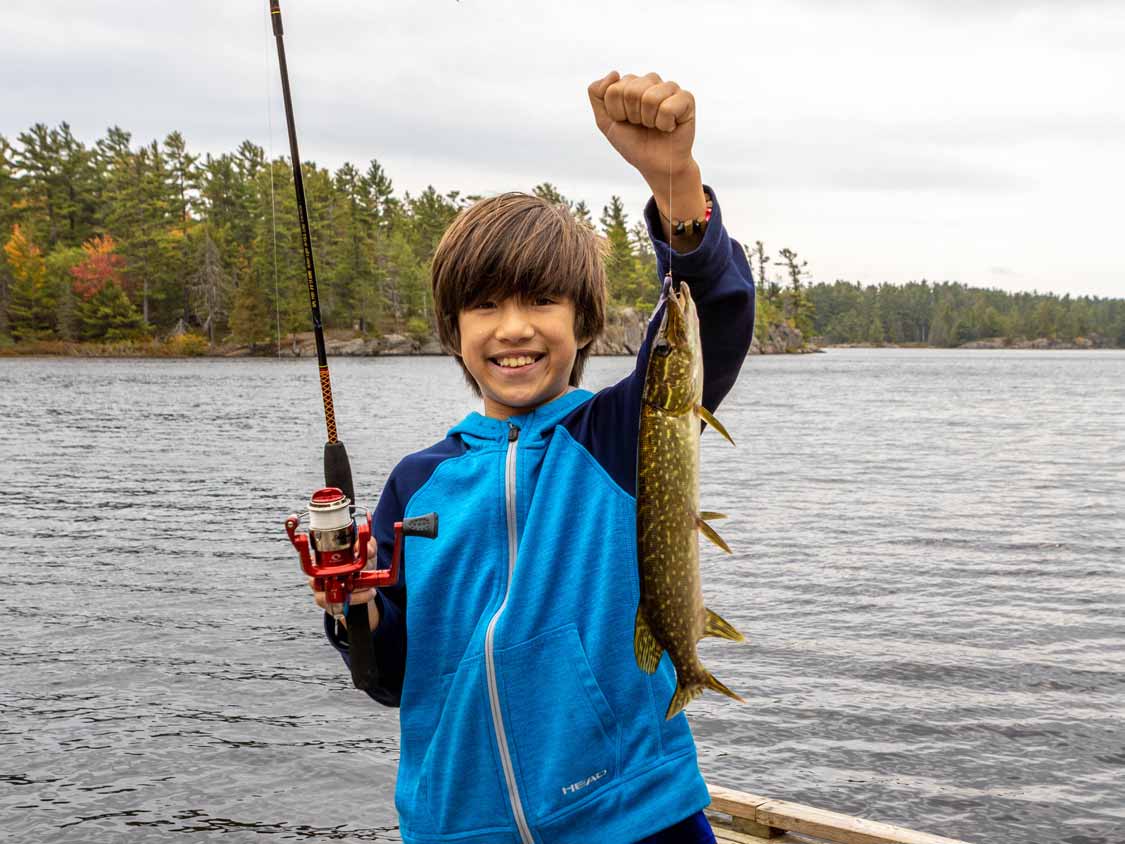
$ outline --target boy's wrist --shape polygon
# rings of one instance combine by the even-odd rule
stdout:
[[[649,175],[644,178],[651,189],[659,211],[666,217],[678,219],[691,219],[702,214],[705,210],[705,199],[700,169],[693,160],[678,171]]]
[[[688,221],[705,218],[707,208],[707,198],[704,191],[699,165],[691,158],[687,164],[678,171],[646,177],[661,219],[665,240],[679,251],[694,247],[702,237],[701,233],[692,235],[690,224],[685,236],[673,236],[673,221]]]

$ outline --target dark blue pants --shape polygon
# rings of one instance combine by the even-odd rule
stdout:
[[[717,844],[711,827],[704,813],[700,811],[678,823],[636,843],[639,844]]]

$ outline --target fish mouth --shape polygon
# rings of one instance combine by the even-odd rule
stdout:
[[[678,289],[670,289],[666,298],[667,303],[663,333],[668,342],[675,346],[685,345],[688,337],[687,326],[687,311],[690,300],[690,291],[685,282],[681,282]]]

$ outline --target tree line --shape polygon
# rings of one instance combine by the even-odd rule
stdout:
[[[194,154],[179,131],[140,145],[121,127],[112,127],[92,145],[83,144],[65,122],[53,128],[38,123],[11,141],[0,134],[0,342],[43,340],[117,341],[194,334],[211,343],[265,344],[309,326],[307,291],[291,166],[284,156],[270,160],[261,147],[245,140],[235,151],[216,156]],[[309,161],[302,164],[324,325],[376,335],[392,333],[430,336],[432,323],[428,267],[438,241],[455,214],[478,197],[428,188],[418,194],[398,193],[381,163],[372,159],[364,168],[347,162],[332,172]],[[550,183],[534,186],[536,195],[567,205],[575,216],[604,237],[611,299],[614,304],[650,308],[658,291],[652,279],[652,250],[642,222],[631,224],[619,197],[611,197],[596,225],[586,203],[569,201]]]
[[[0,342],[46,340],[119,341],[188,336],[203,343],[269,344],[309,326],[307,292],[290,163],[285,157],[271,159],[250,140],[219,156],[193,154],[179,131],[141,145],[116,126],[89,147],[64,122],[53,128],[38,123],[12,141],[0,134]],[[769,253],[760,240],[745,249],[758,283],[758,334],[763,343],[772,325],[785,322],[811,337],[839,343],[912,343],[948,347],[983,338],[1075,340],[1078,336],[1125,347],[1125,300],[978,289],[954,282],[865,285],[851,282],[813,283],[807,262],[789,247]],[[347,162],[332,172],[311,162],[302,163],[324,324],[377,336],[391,332],[425,338],[433,334],[428,266],[440,237],[456,213],[479,197],[428,187],[416,195],[397,192],[383,166],[374,158],[364,168]],[[611,303],[647,312],[655,303],[654,254],[642,220],[631,223],[620,198],[613,195],[596,222],[586,203],[570,201],[548,182],[531,189],[545,199],[566,205],[577,218],[603,237]]]
[[[801,330],[805,338],[815,337],[825,343],[902,344],[954,347],[977,340],[994,339],[1010,342],[1041,339],[1073,343],[1084,338],[1093,345],[1125,347],[1125,299],[1006,291],[973,287],[957,282],[912,281],[904,284],[885,283],[876,285],[838,280],[833,283],[812,282],[806,261],[791,249],[782,248],[774,259],[759,240],[746,251],[758,281],[759,331],[765,331],[768,325],[783,321]]]
[[[972,341],[998,338],[1008,342],[1041,339],[1070,343],[1084,339],[1097,346],[1125,346],[1125,299],[1118,299],[981,289],[954,282],[933,283],[923,280],[900,284],[863,285],[843,281],[815,284],[808,289],[808,298],[815,309],[813,332],[831,343],[916,344],[953,348]]]

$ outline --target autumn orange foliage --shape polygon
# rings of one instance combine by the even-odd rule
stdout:
[[[121,287],[124,277],[125,260],[123,256],[115,254],[116,244],[112,237],[107,234],[103,236],[96,236],[82,244],[82,249],[85,254],[83,260],[71,268],[70,272],[74,279],[73,286],[74,292],[84,300],[88,300],[109,284]]]
[[[4,245],[4,251],[13,275],[17,280],[23,281],[33,286],[41,283],[46,272],[45,262],[41,251],[23,231],[19,224],[13,225],[11,239]]]

